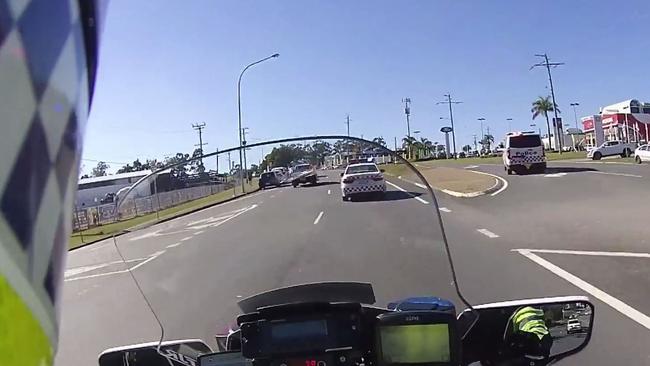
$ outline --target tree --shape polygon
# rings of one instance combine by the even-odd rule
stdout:
[[[374,137],[372,141],[376,143],[385,147],[387,146],[387,145],[383,137]]]
[[[170,171],[171,175],[175,177],[179,177],[187,175],[187,163],[190,158],[190,154],[179,153],[174,154],[176,155],[165,157],[164,162],[164,166],[169,166],[175,164],[180,165],[175,167]],[[185,164],[178,164],[182,163],[185,162]]]
[[[307,150],[311,163],[316,163],[321,165],[324,164],[325,157],[332,154],[333,148],[331,144],[325,141],[315,141]]]
[[[469,153],[472,149],[473,148],[469,145],[465,145],[462,147],[462,151],[466,152],[464,153]]]
[[[494,136],[489,134],[486,134],[480,143],[483,146],[484,150],[489,152],[491,144],[494,142]]]
[[[414,137],[410,136],[407,136],[402,139],[402,146],[406,151],[407,149],[407,157],[408,159],[412,159],[412,155],[413,146],[417,141]]]
[[[433,143],[428,139],[424,137],[423,136],[420,140],[420,142],[424,151],[426,156],[429,156],[431,153],[433,147]]]
[[[554,106],[551,100],[550,96],[543,97],[539,95],[538,99],[532,102],[532,106],[531,111],[533,120],[540,115],[542,115],[545,117],[547,126],[547,132],[549,140],[549,147],[550,149],[551,140],[550,125],[549,120],[548,113],[557,110],[558,114],[560,111],[557,107],[557,105]]]
[[[92,171],[91,175],[94,177],[106,176],[107,174],[106,170],[107,171],[110,167],[106,162],[101,161],[97,163],[97,166],[92,169]]]
[[[193,173],[201,174],[205,172],[205,167],[202,160],[203,153],[201,148],[196,148],[193,152],[190,164],[191,169],[195,172]]]

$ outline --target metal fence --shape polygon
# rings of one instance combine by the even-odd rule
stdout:
[[[167,192],[163,192],[144,197],[140,197],[130,198],[120,205],[119,212],[116,212],[116,204],[114,203],[82,208],[77,207],[73,215],[73,231],[83,230],[97,226],[133,218],[139,216],[160,211],[187,202],[222,192],[233,187],[232,183],[220,184],[187,188]]]

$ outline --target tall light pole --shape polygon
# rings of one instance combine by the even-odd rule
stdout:
[[[451,130],[452,135],[452,139],[453,149],[454,159],[457,159],[456,149],[455,134],[455,130],[453,117],[452,104],[459,104],[464,102],[458,101],[452,101],[452,97],[450,93],[443,95],[448,99],[445,101],[435,103],[438,104],[448,104],[449,110],[449,115],[452,131]]]
[[[514,118],[506,118],[506,119],[508,126],[508,132],[512,132],[511,123],[513,119]]]
[[[573,109],[574,111],[575,127],[577,130],[578,126],[577,115],[576,107],[580,105],[579,103],[575,102],[574,103],[570,103],[570,105]]]
[[[242,134],[241,109],[241,81],[243,76],[247,69],[255,65],[273,58],[279,57],[279,52],[272,55],[254,62],[246,66],[241,72],[238,79],[237,93],[238,105],[238,122],[239,144],[240,170],[240,178],[242,190],[243,194],[245,189],[244,183],[242,166],[243,160],[242,144],[243,138]]]
[[[484,150],[483,149],[485,137],[483,126],[483,123],[486,119],[482,117],[479,118],[476,119],[480,122],[481,130],[481,137],[479,141],[480,144],[481,142],[482,148],[481,150]]]

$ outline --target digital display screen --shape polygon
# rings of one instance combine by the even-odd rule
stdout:
[[[327,330],[327,324],[325,320],[309,320],[309,321],[278,323],[271,326],[271,337],[273,340],[282,341],[294,339],[314,338],[315,337],[326,337],[328,333]]]
[[[382,352],[382,358],[385,363],[441,363],[451,361],[450,337],[448,324],[415,324],[412,325],[384,326],[380,327],[380,340]]]

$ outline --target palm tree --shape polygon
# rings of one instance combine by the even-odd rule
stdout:
[[[411,136],[407,136],[402,139],[402,144],[403,148],[407,150],[407,158],[411,160],[412,154],[412,149],[413,145],[418,141],[413,137]]]
[[[420,140],[420,145],[421,143],[422,148],[427,156],[429,155],[432,147],[432,142],[428,139],[426,137],[422,137]]]
[[[533,102],[531,110],[533,121],[537,116],[542,115],[545,117],[547,126],[547,132],[549,140],[549,147],[550,149],[551,142],[550,125],[549,120],[548,113],[557,110],[558,114],[560,111],[557,107],[557,105],[554,106],[551,100],[550,96],[543,97],[539,95],[538,99]]]

